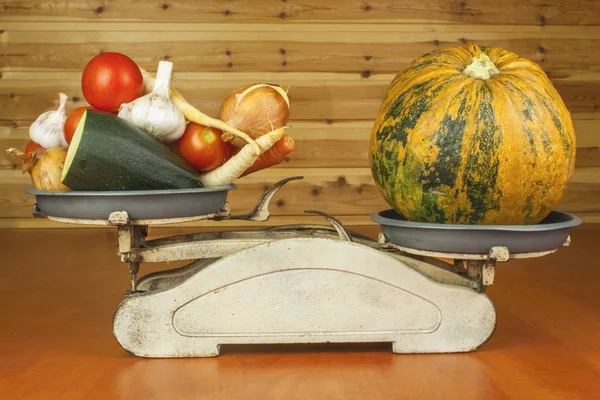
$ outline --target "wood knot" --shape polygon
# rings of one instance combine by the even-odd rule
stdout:
[[[279,207],[283,207],[285,205],[285,201],[283,199],[279,199],[278,201],[277,199],[276,205]]]
[[[5,32],[4,29],[0,29],[0,34],[3,34]]]
[[[72,102],[76,103],[81,99],[77,96],[73,96],[72,98]]]
[[[279,16],[280,19],[282,19],[286,18],[286,13],[284,12],[280,12],[278,16]]]
[[[227,9],[223,11],[223,15],[226,16],[227,16],[231,15],[231,11]]]
[[[364,58],[366,61],[370,61],[372,58],[372,56],[368,55],[366,56],[364,56]]]
[[[545,54],[546,53],[546,49],[542,46],[540,44],[538,51],[539,49],[539,51],[541,54]]]
[[[347,182],[345,177],[344,176],[340,176],[339,178],[338,176],[337,182],[340,186],[345,185]]]
[[[281,48],[280,47],[279,52],[281,55],[285,55],[286,54],[286,50],[283,48]]]
[[[15,97],[15,93],[10,93],[9,96],[9,98],[14,99]]]
[[[372,10],[372,6],[369,4],[364,4],[362,7],[363,10],[367,12],[371,11]]]
[[[0,70],[0,80],[2,77],[2,72]]]
[[[101,6],[100,6],[96,8],[95,12],[98,14],[102,13],[104,10],[105,9]]]
[[[165,60],[169,60],[171,57],[168,55],[164,55],[163,58]]]
[[[436,39],[436,40],[433,41],[433,42],[435,46],[439,46],[440,45],[440,41]]]
[[[98,54],[103,54],[104,52],[104,50],[103,49],[99,49]]]
[[[547,20],[545,16],[544,15],[540,15],[538,18],[538,22],[540,26],[544,26],[547,25]]]
[[[286,61],[282,61],[281,65],[284,66],[288,65],[287,64],[287,62]]]
[[[226,65],[230,68],[234,67],[233,66],[233,63],[231,62],[230,62]]]
[[[14,128],[14,129],[18,128],[18,124],[15,122],[12,123],[12,128]]]
[[[371,73],[370,71],[366,70],[364,72],[363,70],[360,74],[363,78],[367,78],[370,77]]]
[[[333,123],[332,119],[326,119],[325,122],[326,124],[331,125]]]
[[[233,53],[229,50],[226,50],[225,53],[228,57],[229,56]]]
[[[466,38],[461,38],[459,39],[461,43],[466,44],[467,44],[467,42]]]
[[[311,194],[314,196],[318,196],[320,193],[321,192],[319,188],[316,187],[311,190]]]
[[[358,185],[360,186],[356,187],[355,191],[358,193],[362,193],[364,190],[363,185]]]
[[[169,5],[165,3],[166,4],[162,4],[162,9],[163,9],[165,10],[169,8]]]

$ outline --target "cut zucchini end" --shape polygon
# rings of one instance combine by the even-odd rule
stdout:
[[[64,181],[69,171],[74,158],[80,143],[86,120],[87,116],[88,110],[85,110],[81,117],[81,118],[74,133],[70,144],[67,153],[61,177],[61,180],[64,184]]]

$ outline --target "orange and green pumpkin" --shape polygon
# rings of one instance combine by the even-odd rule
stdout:
[[[470,45],[435,50],[417,59],[403,69],[391,83],[373,127],[369,149],[371,170],[375,183],[390,206],[410,221],[467,224],[535,224],[542,220],[561,199],[566,185],[574,170],[575,156],[575,136],[570,114],[558,93],[547,76],[537,64],[503,49]]]

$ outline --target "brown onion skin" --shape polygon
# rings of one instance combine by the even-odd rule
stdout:
[[[277,90],[271,87],[263,86],[252,90],[244,95],[240,102],[237,101],[236,96],[255,84],[251,84],[240,88],[229,93],[222,102],[220,113],[220,119],[232,126],[247,134],[254,139],[269,132],[287,125],[289,117],[289,108],[287,102]],[[246,143],[242,138],[234,137],[231,141],[234,146],[243,147]]]
[[[71,190],[61,182],[61,177],[67,153],[67,148],[58,147],[46,150],[36,149],[31,155],[31,160],[27,160],[27,163],[32,165],[30,168],[32,183],[36,189],[50,191],[67,191]]]

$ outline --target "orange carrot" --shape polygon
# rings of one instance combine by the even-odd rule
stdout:
[[[284,134],[271,148],[258,157],[258,159],[240,176],[242,177],[263,169],[282,163],[291,153],[294,149],[295,143],[292,137],[286,134]]]

